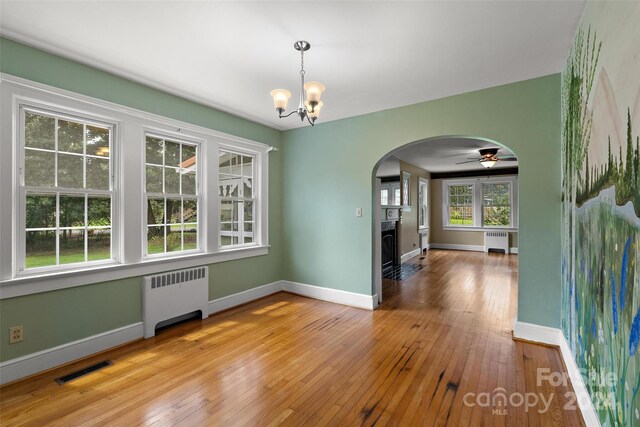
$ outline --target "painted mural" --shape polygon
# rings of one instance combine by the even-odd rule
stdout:
[[[594,2],[588,3],[563,75],[562,101],[563,173],[563,248],[562,271],[563,276],[562,327],[584,379],[601,422],[605,426],[640,426],[640,93],[640,2]]]

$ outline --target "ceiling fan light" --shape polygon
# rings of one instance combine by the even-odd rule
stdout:
[[[307,96],[307,101],[312,102],[310,101],[320,102],[321,96],[325,89],[325,87],[322,83],[314,81],[304,83],[304,88],[306,92]]]
[[[291,96],[291,92],[284,89],[275,89],[271,91],[271,96],[273,97],[274,105],[277,110],[286,110],[287,105],[288,101]]]
[[[481,160],[480,162],[482,166],[483,166],[486,168],[490,168],[494,166],[496,162],[496,160]]]
[[[305,105],[307,111],[307,115],[312,118],[316,118],[319,116],[321,108],[323,107],[324,103],[320,100],[316,105],[312,106],[310,102],[311,101],[307,101],[306,100]]]

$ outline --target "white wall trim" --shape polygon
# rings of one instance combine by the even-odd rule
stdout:
[[[567,341],[560,329],[554,328],[523,322],[516,321],[513,334],[514,338],[541,343],[558,347],[576,396],[576,400],[580,408],[581,413],[587,427],[600,427],[601,425],[590,396],[585,384],[584,379],[576,363]]]
[[[518,247],[510,247],[509,249],[509,253],[512,254],[518,254]]]
[[[484,252],[484,245],[465,245],[459,244],[437,243],[430,243],[430,249],[441,249],[452,250],[471,251]]]
[[[94,354],[143,337],[143,323],[140,322],[125,326],[20,357],[0,363],[0,384],[5,384]],[[247,303],[281,291],[285,291],[307,297],[364,309],[373,310],[378,306],[378,295],[367,295],[287,281],[278,281],[209,301],[208,306],[209,315]]]
[[[378,295],[368,295],[339,290],[311,285],[288,281],[282,281],[283,286],[282,290],[288,292],[316,299],[369,310],[373,310],[377,307]]]
[[[413,258],[419,255],[420,255],[421,251],[420,248],[417,248],[401,256],[401,262],[404,263],[404,262]]]
[[[209,315],[210,315],[259,299],[272,294],[282,291],[282,281],[277,281],[234,294],[209,301]]]
[[[108,349],[143,337],[143,322],[133,324],[118,328],[68,343],[0,363],[0,385],[38,373],[64,364]]]

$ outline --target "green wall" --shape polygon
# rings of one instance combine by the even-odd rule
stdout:
[[[519,320],[551,326],[559,326],[560,268],[560,77],[555,75],[447,98],[289,131],[284,133],[159,91],[0,37],[0,71],[46,84],[280,147],[281,151],[270,154],[270,255],[211,265],[210,300],[282,279],[371,295],[373,167],[383,155],[402,145],[427,138],[445,135],[481,136],[510,147],[520,159],[520,269]],[[0,362],[136,322],[141,320],[140,277],[8,299],[0,301]],[[8,326],[25,325],[25,342],[8,346]],[[355,207],[364,207],[364,217],[355,217]]]
[[[141,297],[139,277],[14,298],[0,300],[0,361],[4,361],[133,323],[141,321]],[[0,71],[5,73],[205,127],[279,147],[281,146],[282,132],[133,82],[27,46],[4,38],[0,38]],[[210,265],[210,300],[282,279],[283,262],[282,225],[281,209],[282,205],[282,157],[280,152],[270,153],[269,197],[269,236],[271,248],[268,255]],[[25,341],[8,346],[8,327],[19,324],[25,326]]]
[[[293,130],[285,132],[283,155],[283,209],[285,262],[284,273],[285,279],[309,284],[367,294],[372,292],[372,200],[373,169],[380,158],[395,148],[423,139],[447,135],[477,136],[490,139],[509,147],[519,158],[519,209],[520,213],[519,270],[519,320],[554,327],[560,326],[560,75],[558,74],[446,98]],[[365,208],[363,217],[357,218],[354,211],[358,207]]]

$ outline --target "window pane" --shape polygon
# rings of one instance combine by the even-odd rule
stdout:
[[[55,149],[55,118],[29,112],[25,112],[25,146],[29,147],[53,150]]]
[[[241,171],[242,167],[241,166],[241,162],[242,156],[236,154],[232,154],[231,161],[231,174],[236,176],[240,176],[242,172]]]
[[[166,210],[168,219],[167,222],[169,224],[179,224],[182,222],[181,207],[181,199],[166,199]]]
[[[58,187],[67,188],[83,188],[84,185],[83,180],[83,157],[81,156],[58,153]]]
[[[146,163],[150,164],[163,165],[163,140],[158,138],[146,137]]]
[[[491,183],[482,185],[483,219],[483,225],[488,226],[510,226],[511,205],[510,190],[510,184],[506,183]]]
[[[85,223],[85,199],[83,195],[60,195],[60,205],[59,209],[60,219],[60,227],[84,227]]]
[[[237,221],[238,216],[237,213],[237,202],[226,200],[221,201],[220,218],[221,222]]]
[[[227,235],[221,235],[220,238],[220,246],[226,246],[231,245],[231,241],[232,241],[231,237]]]
[[[252,178],[249,178],[245,177],[242,179],[243,185],[243,197],[245,197],[249,198],[253,197],[253,193],[252,188],[253,184],[252,182]]]
[[[473,225],[473,185],[453,185],[448,187],[449,195],[449,225]]]
[[[110,149],[109,138],[110,130],[111,129],[87,125],[86,138],[86,154],[107,157],[110,155]]]
[[[184,250],[197,249],[197,224],[189,224],[184,226],[183,238],[184,240]]]
[[[165,167],[165,187],[164,192],[171,194],[179,194],[180,190],[180,174],[178,168],[173,168]]]
[[[401,201],[401,193],[399,188],[395,189],[394,190],[394,205],[399,206]]]
[[[196,171],[190,171],[184,172],[183,170],[182,179],[182,194],[195,195],[196,193]]]
[[[111,226],[111,197],[96,197],[90,196],[88,199],[88,226]]]
[[[149,226],[147,233],[147,253],[149,254],[164,253],[164,226]]]
[[[163,168],[156,166],[152,166],[146,165],[146,191],[152,193],[163,193],[163,174],[162,176]]]
[[[80,123],[58,119],[58,151],[82,154],[84,141],[83,134],[84,126]]]
[[[388,190],[386,189],[382,190],[381,191],[381,196],[380,194],[381,201],[381,205],[384,206],[389,204],[388,201]]]
[[[84,234],[84,229],[76,229],[72,230],[61,230],[60,234],[59,249],[59,264],[65,264],[83,262],[85,261]]]
[[[254,206],[254,202],[244,202],[244,221],[253,221]]]
[[[147,223],[151,225],[154,224],[165,224],[164,203],[164,199],[155,199],[149,198],[147,201]]]
[[[166,226],[167,235],[166,240],[166,251],[169,252],[182,251],[182,240],[181,225]]]
[[[252,177],[253,175],[253,157],[248,156],[244,156],[242,157],[243,167],[243,176],[248,177]]]
[[[111,249],[110,245],[111,241],[111,228],[105,229],[89,229],[88,232],[87,242],[88,250],[88,261],[111,259]]]
[[[220,151],[219,164],[219,173],[222,174],[230,174],[231,172],[231,160],[232,156],[231,153],[221,152]]]
[[[180,158],[180,144],[175,142],[165,141],[165,166],[171,166],[176,167],[180,166],[181,161]]]
[[[106,160],[86,157],[86,180],[87,184],[86,187],[90,189],[108,190],[110,189],[109,168],[109,160],[105,159]]]
[[[198,217],[197,200],[183,200],[183,215],[185,223],[194,223],[198,222]]]
[[[55,231],[26,231],[26,268],[31,268],[56,265],[56,239]]]
[[[25,184],[29,186],[54,187],[55,163],[55,152],[45,152],[26,149],[25,152]]]
[[[26,228],[56,228],[56,195],[46,195],[28,194],[26,197]]]

